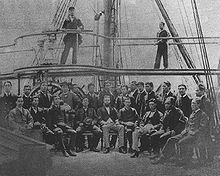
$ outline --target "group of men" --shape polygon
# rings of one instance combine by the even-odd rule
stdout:
[[[206,96],[204,84],[199,84],[196,90],[196,98],[192,100],[187,94],[187,86],[181,83],[178,87],[178,94],[174,95],[171,91],[171,83],[168,81],[163,82],[161,94],[153,92],[154,86],[152,82],[138,82],[132,81],[129,86],[125,85],[119,85],[113,92],[111,82],[106,81],[103,89],[98,93],[95,92],[95,85],[91,83],[88,86],[88,93],[81,97],[69,89],[69,84],[65,82],[61,84],[62,90],[61,94],[52,96],[49,92],[47,82],[40,83],[40,90],[38,94],[34,96],[30,97],[31,86],[25,84],[23,96],[16,96],[11,93],[12,84],[9,80],[4,83],[4,95],[0,98],[1,112],[1,118],[0,125],[9,129],[17,133],[24,134],[29,129],[36,128],[41,129],[44,136],[45,142],[52,144],[63,152],[64,156],[76,156],[75,150],[77,152],[83,151],[85,144],[84,132],[90,131],[93,135],[88,137],[88,144],[91,151],[99,152],[97,147],[101,138],[103,138],[105,149],[103,153],[109,153],[111,148],[115,147],[118,139],[119,153],[132,153],[131,158],[138,157],[141,152],[147,150],[150,154],[153,164],[161,163],[175,156],[183,163],[188,163],[192,157],[192,153],[193,143],[199,146],[201,163],[212,157],[207,143],[210,139],[209,125],[212,120],[213,109],[211,104]],[[119,135],[110,137],[111,132],[116,132]],[[65,140],[67,136],[70,140]]]

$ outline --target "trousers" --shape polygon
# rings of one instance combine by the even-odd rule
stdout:
[[[168,66],[168,49],[167,44],[162,45],[164,46],[158,46],[156,57],[155,63],[154,66],[155,69],[159,69],[160,67],[161,58],[163,57],[163,62],[164,68],[167,68]]]

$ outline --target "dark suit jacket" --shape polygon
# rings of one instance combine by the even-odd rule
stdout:
[[[94,108],[88,108],[86,112],[84,108],[79,108],[76,112],[76,124],[79,125],[79,123],[83,123],[85,125],[92,125],[92,121],[94,123],[97,123],[98,119],[96,112]]]
[[[46,120],[45,115],[42,109],[38,108],[37,109],[36,113],[33,108],[34,107],[30,107],[29,111],[33,118],[34,122],[45,123]]]
[[[39,105],[37,105],[41,108],[50,108],[50,107],[52,103],[52,96],[48,93],[47,92],[46,96],[41,92],[40,91],[39,98]]]
[[[137,112],[134,108],[130,107],[131,108],[127,109],[125,107],[119,110],[119,116],[118,114],[119,118],[119,121],[128,122],[133,122],[133,123],[137,121],[138,119],[139,121],[139,116]]]
[[[92,97],[90,93],[86,94],[87,98],[88,96],[89,102],[89,106],[93,108],[97,111],[97,110],[99,106],[99,99],[98,94],[94,93],[94,94]]]
[[[178,96],[176,102],[176,107],[177,107],[182,110],[185,116],[189,118],[190,114],[192,113],[191,104],[192,98],[191,100],[187,94],[186,96],[182,97]]]
[[[170,131],[173,130],[177,133],[176,134],[182,133],[181,132],[185,127],[185,117],[183,113],[179,108],[173,107],[172,107],[170,111],[165,111],[165,113],[162,120],[163,126],[163,128],[166,132],[169,128]]]
[[[0,98],[0,108],[1,106],[0,111],[0,126],[4,128],[8,128],[7,119],[6,121],[6,116],[9,114],[10,110],[11,110],[16,107],[16,102],[17,96],[12,94],[11,94],[8,96],[5,95],[5,94],[1,97]]]
[[[151,111],[147,111],[144,116],[140,123],[144,125],[148,124],[157,125],[161,123],[161,119],[163,116],[163,115],[160,111],[156,110],[156,111],[152,117],[150,117]]]
[[[136,91],[133,96],[135,101],[135,105],[134,106],[136,110],[140,117],[142,117],[144,115],[146,103],[145,100],[146,92],[144,89],[140,94],[139,91]]]
[[[115,122],[118,118],[117,110],[115,108],[111,107],[110,108],[110,113],[109,115],[105,107],[104,106],[99,108],[98,107],[97,113],[99,121],[104,120],[102,121],[106,121],[110,118]]]

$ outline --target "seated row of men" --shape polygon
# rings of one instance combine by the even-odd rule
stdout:
[[[98,152],[97,146],[101,137],[103,136],[105,147],[104,153],[109,153],[111,145],[109,138],[110,130],[117,131],[119,140],[118,144],[120,153],[126,153],[127,147],[127,139],[129,146],[128,151],[133,153],[132,157],[138,157],[140,150],[147,150],[155,154],[150,158],[158,157],[161,150],[163,155],[156,159],[155,163],[161,162],[169,156],[169,152],[173,154],[175,146],[183,138],[187,145],[197,140],[196,134],[201,134],[204,130],[208,131],[207,122],[210,121],[206,115],[203,115],[205,120],[201,120],[199,115],[196,119],[194,114],[190,115],[192,110],[195,112],[203,110],[204,111],[210,110],[207,105],[207,99],[204,95],[205,89],[203,85],[199,85],[196,94],[201,98],[192,102],[192,109],[191,111],[191,100],[186,102],[186,85],[178,85],[180,97],[176,98],[170,92],[170,83],[164,82],[163,89],[164,96],[157,98],[155,94],[152,96],[153,86],[151,82],[145,85],[146,92],[143,88],[143,83],[138,83],[138,88],[133,92],[138,95],[130,96],[122,92],[116,99],[115,104],[111,101],[114,97],[105,90],[99,94],[99,100],[103,99],[103,103],[101,107],[95,108],[95,104],[91,101],[91,97],[95,95],[90,92],[86,96],[82,98],[82,106],[75,107],[75,124],[73,128],[66,124],[66,114],[68,110],[73,109],[70,104],[74,98],[69,98],[70,91],[64,83],[62,96],[55,96],[51,97],[47,92],[47,83],[41,83],[41,91],[39,96],[32,99],[32,104],[28,112],[23,106],[24,97],[18,97],[16,103],[16,108],[10,111],[8,118],[9,126],[13,131],[24,133],[26,129],[36,126],[40,126],[44,132],[46,141],[53,144],[60,148],[65,156],[75,156],[74,150],[83,151],[84,140],[82,133],[89,130],[93,132],[93,136],[89,138],[89,144],[90,150]],[[67,144],[63,135],[65,133],[71,137]],[[184,131],[187,117],[189,118],[188,126]],[[122,90],[127,93],[127,86],[122,86]],[[137,147],[141,138],[141,148]],[[144,104],[139,104],[140,100],[144,100]],[[151,91],[147,91],[147,86],[150,86]],[[144,92],[146,94],[143,99],[141,94]],[[95,88],[91,83],[88,87]],[[61,103],[61,98],[66,104]],[[189,139],[189,135],[195,136]],[[169,92],[165,91],[168,86]],[[193,107],[197,104],[197,109]],[[52,99],[52,105],[49,103]],[[185,135],[188,140],[184,139]],[[117,102],[120,107],[117,107]],[[66,106],[67,103],[70,107]],[[181,146],[180,148],[185,148]]]

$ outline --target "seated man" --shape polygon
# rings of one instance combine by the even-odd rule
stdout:
[[[93,137],[91,139],[90,135],[88,141],[89,143],[90,151],[99,152],[96,148],[102,135],[102,131],[101,130],[97,125],[98,120],[96,112],[94,108],[90,107],[89,106],[89,99],[86,97],[85,96],[82,100],[82,104],[83,106],[76,111],[76,123],[78,126],[76,130],[77,134],[77,147],[79,147],[78,151],[82,151],[83,149],[83,140],[82,133],[85,131],[90,131],[93,133]]]
[[[120,124],[124,125],[126,130],[126,135],[125,148],[127,148],[127,139],[129,143],[129,148],[128,152],[132,153],[132,133],[135,127],[135,122],[139,120],[139,117],[136,110],[134,108],[130,107],[131,103],[131,101],[130,97],[125,97],[124,100],[124,106],[123,108],[119,110],[119,120]]]
[[[32,100],[32,104],[29,110],[31,115],[32,115],[34,123],[33,125],[33,129],[41,129],[43,133],[44,139],[46,143],[53,144],[53,137],[54,133],[46,126],[46,114],[43,110],[43,109],[38,107],[39,102],[39,98],[38,96],[34,96]]]
[[[49,108],[47,120],[47,125],[51,131],[52,130],[54,132],[57,138],[57,142],[58,142],[62,151],[64,155],[64,156],[68,157],[69,155],[73,156],[77,156],[76,155],[73,151],[75,147],[76,133],[77,132],[63,122],[65,121],[64,120],[65,112],[60,105],[60,103],[61,101],[59,96],[56,95],[52,97],[52,104],[51,108]],[[63,137],[63,133],[67,133],[67,135],[70,135],[70,139],[68,144],[65,146]]]
[[[138,143],[140,137],[146,134],[150,134],[149,135],[158,130],[158,127],[159,129],[161,125],[161,121],[160,121],[163,115],[160,111],[158,111],[156,107],[157,105],[156,101],[154,98],[149,100],[149,105],[150,111],[147,111],[144,116],[140,123],[140,126],[135,128],[135,130],[133,133],[133,148],[135,152],[134,153],[131,157],[133,158],[138,157],[139,154]],[[154,145],[153,151],[154,149],[154,153],[159,153],[158,147],[155,147]],[[151,143],[150,139],[147,139],[148,146]]]
[[[9,112],[8,119],[9,129],[18,134],[20,134],[25,135],[27,129],[31,129],[33,126],[33,118],[28,110],[22,107],[24,102],[22,96],[18,96],[16,102],[16,107]]]
[[[179,145],[180,151],[180,155],[182,160],[181,164],[191,164],[192,154],[193,156],[193,150],[190,146],[196,142],[200,142],[202,144],[200,145],[199,145],[201,161],[204,162],[206,155],[206,151],[204,145],[206,138],[208,135],[208,123],[209,117],[200,108],[201,100],[197,98],[194,98],[191,103],[192,111],[193,111],[191,115],[190,116],[185,129],[179,134],[170,138],[166,143],[161,153],[162,153],[160,157],[152,163],[155,164],[162,163],[168,159],[176,153],[175,150],[175,144]]]
[[[100,125],[102,126],[105,149],[104,153],[108,153],[110,152],[109,137],[109,133],[111,130],[116,131],[118,132],[119,136],[119,152],[122,153],[126,153],[123,148],[124,146],[124,126],[119,123],[116,109],[110,106],[111,100],[109,95],[106,95],[105,94],[103,102],[104,100],[103,106],[99,108],[97,112],[99,120]]]
[[[174,106],[175,102],[175,99],[172,97],[168,97],[165,101],[165,108],[166,110],[162,119],[162,124],[163,124],[160,129],[152,134],[151,133],[151,137],[152,147],[155,148],[163,148],[163,147],[168,139],[173,136],[181,133],[181,132],[185,127],[185,116],[184,116],[182,111]],[[159,156],[157,152],[156,154],[150,157],[149,158],[153,159]]]

